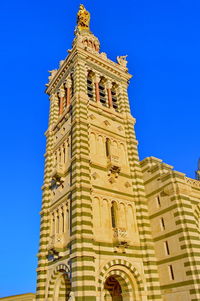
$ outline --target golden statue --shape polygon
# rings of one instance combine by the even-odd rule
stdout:
[[[83,30],[85,30],[89,31],[90,19],[90,14],[85,8],[83,4],[81,4],[79,10],[78,14],[77,15],[77,28],[79,32]]]

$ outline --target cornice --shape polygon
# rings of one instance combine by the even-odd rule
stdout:
[[[126,81],[131,79],[132,75],[128,73],[128,69],[120,66],[119,64],[114,62],[108,58],[102,57],[101,54],[93,53],[85,50],[79,47],[77,47],[77,49],[85,58],[86,56],[86,62],[88,63],[92,62],[102,67],[115,74],[120,78],[123,77],[124,81],[125,79]]]
[[[86,50],[82,48],[77,46],[78,47],[73,48],[68,56],[64,61],[63,63],[57,71],[53,78],[51,79],[45,92],[50,95],[54,89],[58,88],[59,83],[63,78],[64,74],[68,71],[69,74],[72,70],[73,66],[72,64],[74,63],[78,63],[78,59],[83,60],[85,65],[91,66],[95,69],[96,68],[104,74],[105,70],[111,74],[107,74],[108,76],[115,77],[116,80],[121,81],[128,81],[131,79],[132,75],[127,72],[127,68],[125,68],[114,62],[106,57],[102,57],[100,53],[94,53],[87,51]]]
[[[70,68],[72,66],[70,66],[73,61],[73,59],[76,53],[75,54],[75,49],[74,51],[72,50],[71,52],[66,58],[63,63],[57,71],[57,72],[53,78],[50,81],[47,85],[48,85],[46,90],[45,91],[46,93],[50,95],[53,89],[57,86],[59,82],[63,77],[68,68],[69,72],[71,71]]]

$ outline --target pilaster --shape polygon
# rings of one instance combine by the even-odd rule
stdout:
[[[136,208],[137,222],[139,232],[141,248],[142,255],[145,275],[146,279],[148,295],[148,300],[162,300],[160,288],[159,278],[153,242],[151,232],[148,209],[146,196],[145,195],[144,184],[141,170],[139,162],[138,151],[138,143],[135,136],[135,132],[133,129],[135,123],[135,119],[130,115],[130,110],[127,91],[127,87],[124,85],[122,85],[121,90],[123,97],[123,105],[125,129],[128,148],[128,156],[129,164],[131,172],[131,177],[134,196],[133,200],[135,204]]]
[[[76,297],[76,301],[88,300],[89,301],[96,300],[95,293],[94,259],[93,242],[92,211],[91,189],[90,178],[89,153],[89,145],[88,118],[86,86],[85,65],[78,57],[74,69],[75,98],[72,103],[72,128],[71,132],[72,146],[72,165],[71,163],[72,174],[71,202],[72,206],[71,210],[72,214],[71,235],[71,246],[72,250],[70,256],[70,263],[72,271],[72,289],[74,292]]]
[[[51,180],[51,175],[53,163],[52,146],[53,148],[53,134],[52,129],[57,120],[58,116],[58,107],[57,98],[54,94],[50,98],[49,126],[46,135],[46,151],[45,158],[44,179],[44,183],[42,188],[43,192],[42,197],[42,209],[40,213],[41,217],[40,228],[40,242],[38,255],[37,280],[37,284],[36,299],[43,301],[45,296],[45,287],[47,276],[48,265],[47,254],[48,256],[47,246],[49,242],[50,232],[50,225],[49,204],[51,196],[50,186]]]

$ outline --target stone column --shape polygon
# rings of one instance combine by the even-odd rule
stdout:
[[[107,91],[108,97],[108,103],[109,107],[113,107],[112,100],[112,94],[111,93],[112,85],[111,81],[108,80],[106,84]]]
[[[58,118],[59,113],[58,100],[58,95],[56,94],[51,94],[50,99],[50,105],[51,113],[49,119],[49,126],[53,127],[56,122]]]
[[[72,82],[71,78],[68,77],[64,85],[65,85],[66,91],[66,107],[69,107],[71,101],[70,97],[71,99],[71,92]]]
[[[59,115],[62,115],[64,108],[64,98],[65,94],[64,87],[62,86],[59,91],[60,104],[59,111]]]
[[[86,66],[84,61],[80,61],[78,56],[77,59],[77,60],[74,65],[73,80],[74,78],[74,94],[78,93],[78,95],[82,97],[82,99],[81,101],[83,101],[87,102],[88,99],[87,94],[87,80],[85,75],[86,73]],[[78,100],[80,101],[80,99]],[[84,100],[83,99],[84,97]]]
[[[100,95],[99,86],[100,78],[99,74],[95,74],[94,78],[95,88],[96,102],[99,103],[100,101]]]
[[[119,85],[118,89],[119,97],[120,108],[120,112],[125,114],[126,117],[126,114],[130,115],[130,104],[128,96],[128,91],[127,93],[128,86],[127,82],[123,82]]]

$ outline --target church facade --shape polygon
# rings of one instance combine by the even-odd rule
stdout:
[[[81,5],[78,13],[76,33],[72,48],[65,60],[61,61],[58,69],[51,71],[46,91],[50,98],[49,126],[45,134],[47,139],[41,216],[40,245],[38,257],[36,300],[41,301],[151,301],[200,301],[200,182],[186,177],[183,173],[174,171],[173,167],[154,157],[150,157],[140,161],[138,155],[137,142],[134,130],[135,120],[130,111],[127,89],[131,76],[128,72],[126,56],[117,57],[117,63],[110,60],[105,53],[100,52],[100,41],[91,33],[89,25],[90,13]]]

